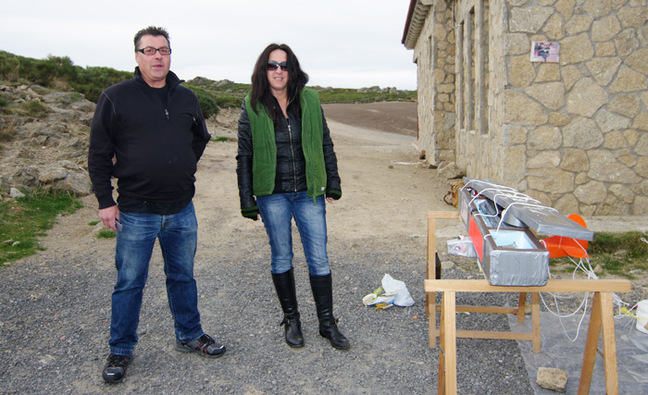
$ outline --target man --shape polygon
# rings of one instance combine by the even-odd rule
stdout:
[[[109,345],[111,352],[101,375],[106,382],[118,382],[124,377],[138,339],[137,332],[142,296],[154,243],[158,239],[163,254],[168,301],[174,320],[176,340],[176,350],[213,358],[221,356],[227,349],[202,331],[197,304],[197,285],[192,272],[197,243],[197,222],[192,201],[197,163],[210,138],[197,98],[190,90],[180,85],[178,77],[169,70],[171,49],[168,34],[163,28],[147,27],[136,34],[134,39],[136,67],[134,78],[114,85],[105,90],[98,100],[91,128],[88,168],[99,207],[99,216],[105,226],[117,232],[115,255],[117,279],[112,296],[112,313]],[[117,205],[113,199],[111,177],[117,178],[118,194]]]

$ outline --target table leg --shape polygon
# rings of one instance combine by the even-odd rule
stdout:
[[[541,350],[541,344],[540,321],[540,310],[539,293],[534,291],[531,295],[531,302],[533,334],[533,347],[534,353],[539,353]]]
[[[600,297],[601,303],[601,316],[604,360],[606,391],[607,394],[618,394],[619,391],[618,386],[617,364],[616,347],[613,309],[612,294],[608,292],[603,292]]]
[[[435,262],[436,242],[436,219],[430,215],[428,218],[427,253],[427,268],[426,279],[436,279],[436,266]],[[435,304],[436,302],[435,294],[433,292],[432,294],[426,293],[426,315],[430,316],[430,312],[436,310],[434,309],[430,310],[431,302]]]
[[[594,295],[592,307],[590,314],[590,321],[583,358],[578,394],[581,395],[589,394],[591,382],[601,327],[601,300],[599,292],[595,292]]]
[[[518,306],[517,317],[517,322],[519,323],[523,323],[524,321],[525,313],[526,301],[527,293],[525,292],[521,292],[519,296]]]
[[[428,221],[428,226],[427,257],[428,261],[427,270],[427,279],[436,279],[436,264],[435,260],[436,242],[436,221],[434,217],[429,216]],[[432,348],[436,347],[436,337],[435,333],[436,329],[436,295],[435,291],[430,293],[426,293],[426,315],[428,316],[429,330],[429,347]]]
[[[443,312],[443,300],[442,302],[442,309],[440,317],[439,340],[438,370],[438,387],[437,394],[441,395],[445,394],[446,369],[445,364],[445,356],[444,351],[446,346],[445,339],[445,316]],[[429,333],[432,335],[432,332]]]
[[[443,293],[442,309],[441,314],[441,326],[440,341],[443,355],[440,351],[439,362],[439,394],[456,394],[457,390],[457,375],[456,352],[456,296],[454,291],[448,291]]]
[[[429,348],[436,348],[436,333],[435,335],[436,327],[436,293],[425,293],[430,297],[432,302],[428,302],[427,306],[430,312],[428,316]]]

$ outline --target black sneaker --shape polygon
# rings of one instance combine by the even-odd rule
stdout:
[[[197,352],[200,356],[208,358],[215,358],[219,357],[225,353],[226,347],[217,342],[208,335],[204,334],[199,338],[189,342],[183,343],[176,340],[175,350],[182,352]]]
[[[131,362],[133,358],[133,355],[127,356],[112,354],[110,354],[108,358],[105,366],[102,372],[103,379],[109,383],[115,383],[121,381],[125,375],[128,366]]]

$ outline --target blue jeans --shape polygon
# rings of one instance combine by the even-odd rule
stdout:
[[[131,355],[138,340],[137,331],[144,287],[147,280],[149,264],[155,242],[157,238],[163,254],[167,293],[169,306],[174,319],[176,339],[182,342],[192,341],[203,335],[197,304],[197,288],[193,273],[193,266],[197,243],[197,223],[193,203],[189,203],[182,211],[171,215],[120,212],[120,218],[123,228],[117,234],[115,260],[117,271],[117,279],[112,296],[111,336],[109,342],[111,353],[121,355]]]
[[[310,275],[315,276],[324,276],[330,274],[329,262],[326,248],[327,242],[327,235],[325,201],[324,196],[317,197],[315,205],[312,197],[307,196],[307,191],[292,193],[283,193],[257,197],[257,202],[262,219],[268,235],[271,248],[271,272],[275,274],[281,274],[291,269],[293,256],[292,243],[292,218],[294,218],[300,235]]]

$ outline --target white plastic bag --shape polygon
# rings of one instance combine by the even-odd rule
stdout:
[[[393,295],[394,299],[393,304],[397,306],[405,307],[412,306],[414,302],[404,282],[393,278],[389,274],[385,274],[382,280],[382,287],[384,291],[384,295]]]
[[[448,254],[465,257],[472,258],[477,257],[471,238],[468,236],[459,236],[455,239],[447,240],[447,250]]]

